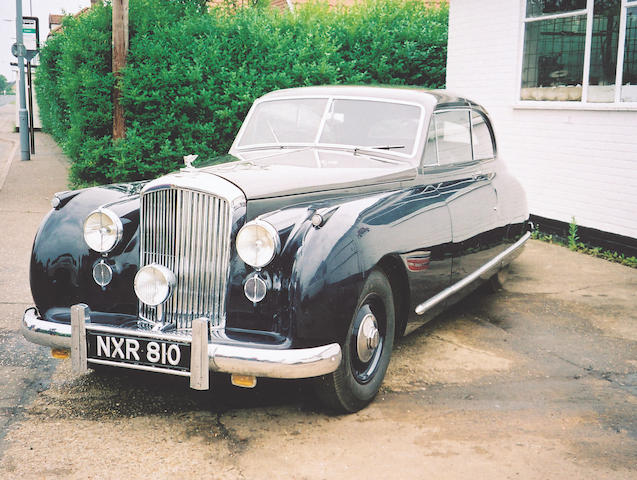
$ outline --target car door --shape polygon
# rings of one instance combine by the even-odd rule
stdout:
[[[494,152],[491,132],[485,116],[468,108],[455,108],[436,112],[435,116],[438,162],[440,166],[449,168],[447,180],[439,187],[446,192],[451,223],[453,260],[452,265],[452,283],[461,280],[488,261],[492,254],[490,247],[499,244],[499,237],[498,197],[492,181],[495,175]]]

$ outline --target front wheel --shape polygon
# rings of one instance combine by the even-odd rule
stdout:
[[[342,345],[342,360],[337,370],[331,374],[319,378],[316,385],[317,394],[324,404],[337,411],[346,412],[355,412],[367,406],[378,393],[388,367],[393,346],[395,325],[395,313],[391,286],[385,274],[379,270],[373,270],[365,282],[345,339]]]

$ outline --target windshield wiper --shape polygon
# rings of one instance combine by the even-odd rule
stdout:
[[[377,149],[384,150],[388,150],[405,148],[405,145],[386,145],[384,146],[378,146],[362,147],[364,148]]]
[[[354,147],[354,151],[355,155],[358,151],[367,150],[388,150],[405,148],[405,145],[382,145],[378,146],[358,146]]]

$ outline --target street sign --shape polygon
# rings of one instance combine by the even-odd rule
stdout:
[[[23,19],[22,25],[23,37],[23,43],[27,50],[35,51],[39,50],[39,21],[38,17],[22,17]]]
[[[11,52],[15,57],[22,56],[22,57],[26,56],[27,52],[27,51],[24,45],[19,45],[15,42],[11,47]]]

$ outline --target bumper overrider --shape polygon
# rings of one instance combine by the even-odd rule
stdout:
[[[223,372],[239,375],[288,379],[315,377],[333,372],[338,368],[342,357],[340,345],[336,343],[316,347],[299,349],[274,349],[247,342],[219,343],[209,334],[208,321],[204,318],[193,320],[191,333],[169,333],[99,324],[91,322],[89,310],[85,304],[71,306],[71,323],[60,323],[40,318],[35,308],[28,308],[23,316],[22,331],[25,338],[31,342],[55,349],[70,351],[73,372],[84,373],[92,365],[108,365],[132,369],[158,372],[189,377],[191,389],[207,390],[209,386],[209,371]],[[137,362],[140,342],[148,345],[153,344],[153,354],[159,357],[166,354],[166,345],[169,345],[168,358],[174,345],[186,346],[190,359],[181,369],[164,368],[144,361]],[[87,352],[87,341],[89,337],[94,338],[98,337],[102,343],[98,348],[111,349],[110,340],[114,351],[127,361],[125,362],[93,358]],[[119,360],[118,355],[113,355],[115,360]],[[164,345],[160,349],[154,345]]]

